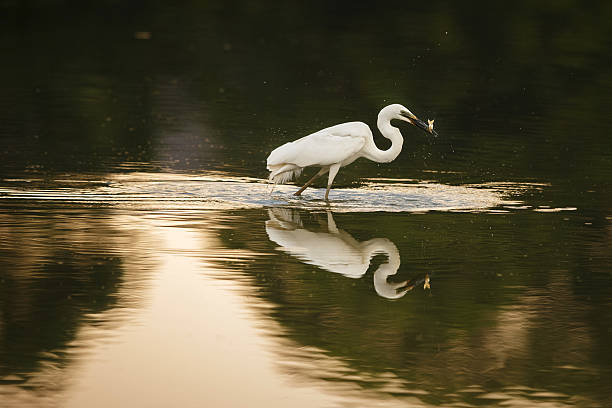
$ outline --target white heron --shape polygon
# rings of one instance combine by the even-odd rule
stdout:
[[[321,167],[319,171],[298,190],[294,195],[298,196],[318,177],[329,172],[325,198],[327,202],[330,189],[334,179],[340,167],[348,165],[357,159],[363,157],[376,162],[385,163],[393,161],[402,150],[403,138],[399,129],[391,124],[391,120],[396,119],[407,122],[437,137],[437,133],[433,129],[433,119],[425,123],[419,119],[405,107],[399,104],[392,104],[383,108],[378,115],[377,126],[383,136],[391,140],[392,144],[388,150],[379,150],[373,139],[373,134],[369,126],[362,122],[348,122],[326,128],[291,142],[286,143],[273,150],[267,159],[267,168],[270,172],[269,181],[276,183],[284,183],[300,175],[304,168],[312,166]]]

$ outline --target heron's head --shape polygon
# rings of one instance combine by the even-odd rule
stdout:
[[[404,121],[409,123],[434,136],[438,135],[436,131],[433,128],[433,120],[428,120],[428,124],[421,120],[408,109],[402,105],[398,104],[393,104],[387,106],[381,111],[380,116],[387,118],[389,120],[396,119]]]

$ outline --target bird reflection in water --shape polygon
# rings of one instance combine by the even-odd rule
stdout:
[[[399,251],[393,242],[386,238],[375,238],[362,242],[358,241],[345,231],[338,229],[333,218],[331,211],[327,211],[327,232],[316,232],[306,229],[303,225],[297,211],[284,208],[274,208],[268,210],[269,220],[265,222],[266,231],[270,240],[280,245],[280,249],[308,264],[313,265],[325,270],[343,275],[350,278],[360,278],[365,275],[374,256],[382,254],[387,256],[387,262],[380,265],[374,273],[373,279],[375,291],[381,296],[390,299],[398,299],[416,287],[422,285],[424,289],[430,289],[430,278],[427,274],[420,278],[398,282],[389,281],[389,277],[396,274],[401,263]]]

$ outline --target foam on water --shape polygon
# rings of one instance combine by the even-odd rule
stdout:
[[[0,199],[54,200],[64,202],[98,204],[144,208],[179,208],[224,209],[273,207],[279,206],[308,209],[329,208],[341,212],[368,212],[375,211],[398,212],[454,211],[501,211],[498,207],[519,208],[522,202],[509,199],[523,190],[540,187],[534,185],[510,183],[456,186],[416,180],[367,179],[364,185],[358,188],[333,188],[330,194],[330,204],[323,200],[325,190],[321,188],[310,188],[300,197],[293,196],[297,186],[289,185],[273,186],[261,179],[210,174],[198,176],[162,173],[130,173],[110,175],[102,179],[80,179],[68,176],[58,178],[51,182],[39,180],[4,180],[6,187],[0,187]]]

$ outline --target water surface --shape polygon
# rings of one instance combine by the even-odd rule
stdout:
[[[0,328],[0,403],[3,407],[212,406],[332,407],[477,406],[607,407],[612,403],[612,317],[612,214],[611,203],[612,146],[608,130],[611,80],[610,6],[517,2],[503,12],[486,2],[456,5],[440,2],[384,9],[341,2],[323,5],[182,2],[180,6],[99,1],[94,5],[7,1],[0,8],[10,21],[1,28],[5,53],[0,72]],[[358,161],[340,171],[326,204],[323,183],[294,198],[295,185],[269,186],[264,159],[275,146],[340,121],[361,120],[373,125],[378,109],[390,102],[403,103],[422,118],[436,119],[437,139],[400,124],[405,140],[402,154],[389,165]],[[383,149],[389,142],[376,134],[375,141]]]

